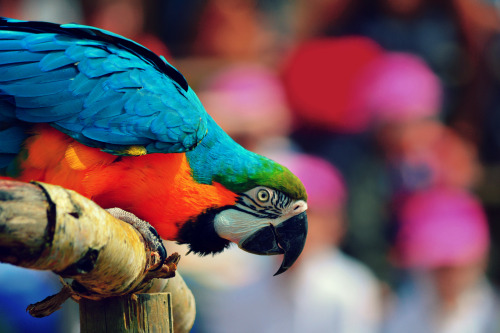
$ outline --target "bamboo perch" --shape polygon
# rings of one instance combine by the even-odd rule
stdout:
[[[157,269],[159,256],[148,248],[139,232],[129,224],[115,218],[92,201],[72,191],[56,186],[37,182],[31,184],[9,180],[0,180],[0,262],[10,263],[22,267],[41,270],[51,270],[62,277],[73,279],[72,286],[65,285],[60,293],[28,308],[34,316],[44,316],[56,310],[69,296],[77,301],[83,298],[94,300],[134,293],[164,291],[168,290],[168,282],[156,278],[174,277],[179,255],[172,254],[160,269]],[[179,319],[185,327],[192,325],[194,318],[194,298],[185,283],[182,288],[173,288],[172,295],[174,302],[174,322]],[[183,284],[181,276],[175,279],[177,286]]]

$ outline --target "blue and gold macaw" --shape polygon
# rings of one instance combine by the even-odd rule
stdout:
[[[244,250],[258,254],[285,254],[277,275],[290,267],[302,251],[307,231],[306,204],[306,191],[300,180],[284,167],[266,158],[246,150],[231,139],[206,112],[199,100],[182,75],[163,58],[131,40],[97,28],[75,24],[58,24],[0,18],[0,175],[26,181],[37,180],[72,189],[93,200],[104,208],[119,207],[150,223],[163,239],[189,244],[191,251],[204,255],[223,251],[232,241]]]

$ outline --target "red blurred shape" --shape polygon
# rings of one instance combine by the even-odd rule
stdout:
[[[328,38],[311,40],[300,45],[292,54],[284,70],[284,83],[291,106],[300,120],[316,126],[339,132],[361,132],[368,126],[370,115],[367,111],[359,108],[354,112],[354,101],[356,97],[353,87],[358,76],[368,64],[382,55],[383,51],[380,46],[370,39],[356,36],[357,37]]]

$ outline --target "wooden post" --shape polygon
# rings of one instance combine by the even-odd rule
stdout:
[[[108,332],[125,333],[136,333],[161,332],[170,333],[174,332],[173,327],[172,302],[170,293],[151,293],[147,294],[137,294],[106,298],[98,301],[83,299],[80,302],[80,323],[81,333],[104,333]]]

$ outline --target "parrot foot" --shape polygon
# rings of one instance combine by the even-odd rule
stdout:
[[[105,210],[112,215],[112,216],[132,225],[136,229],[137,229],[144,239],[149,248],[154,252],[154,256],[159,258],[153,262],[157,262],[157,267],[152,271],[156,270],[161,269],[168,259],[167,256],[167,252],[164,246],[161,238],[156,230],[147,222],[138,218],[138,217],[131,213],[126,211],[119,208],[111,208]]]
[[[180,260],[181,256],[176,252],[175,252],[166,258],[166,259],[163,263],[163,265],[159,268],[152,270],[154,273],[154,278],[171,278],[175,276],[177,268],[177,266]]]

